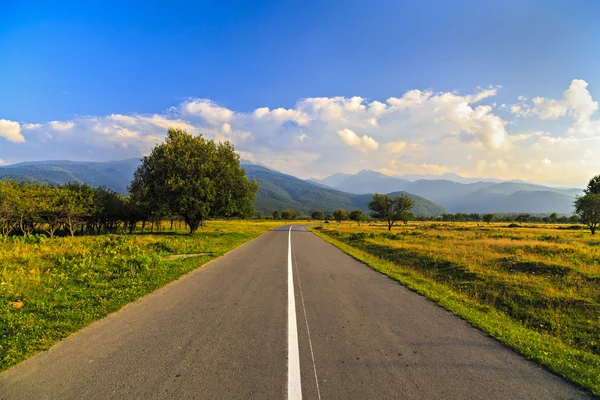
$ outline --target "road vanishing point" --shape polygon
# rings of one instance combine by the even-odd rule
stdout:
[[[300,226],[283,226],[269,232],[74,334],[45,351],[0,374],[0,399],[378,399],[568,399],[591,398],[584,391],[519,355],[439,306],[357,261]]]

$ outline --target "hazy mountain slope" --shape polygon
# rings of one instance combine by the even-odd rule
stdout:
[[[420,179],[413,182],[396,177],[387,176],[378,172],[363,170],[358,173],[348,177],[337,185],[337,189],[356,194],[379,192],[384,194],[393,191],[405,191],[425,198],[448,209],[452,212],[551,212],[572,213],[572,204],[575,196],[582,193],[582,189],[572,188],[557,188],[517,181],[494,181],[490,180],[466,183],[470,180],[461,178],[461,182],[445,179]],[[445,174],[444,176],[457,179],[462,177],[452,174]],[[408,177],[417,177],[418,175],[404,175]]]
[[[490,212],[513,213],[523,212],[530,213],[550,213],[555,212],[569,214],[573,212],[573,207],[574,197],[563,194],[547,191],[518,191],[507,195],[501,194],[491,194],[485,191],[479,191],[472,194],[468,199],[464,199],[454,204],[448,204],[449,209],[456,212],[470,212],[483,213]]]
[[[372,194],[356,195],[322,187],[289,175],[284,174],[256,165],[245,165],[247,176],[258,181],[260,188],[256,199],[255,206],[258,211],[269,214],[276,210],[282,211],[288,207],[307,214],[315,210],[321,210],[327,213],[332,212],[339,208],[343,208],[347,210],[360,209],[368,211],[367,203],[372,199]],[[416,215],[430,216],[441,215],[448,210],[416,195],[408,194],[416,202],[413,211]]]
[[[409,181],[393,177],[387,176],[378,172],[367,170],[363,170],[355,174],[350,176],[345,179],[335,186],[335,188],[346,192],[359,194],[374,193],[387,193],[406,190],[406,185],[410,183]]]
[[[108,162],[84,162],[62,161],[50,161],[28,162],[16,164],[8,166],[0,167],[0,179],[5,178],[32,181],[37,181],[50,184],[61,185],[70,182],[75,182],[86,183],[93,187],[101,186],[105,186],[118,192],[125,193],[135,170],[141,161],[137,159],[129,159],[127,160]]]
[[[366,210],[366,205],[374,192],[385,193],[403,191],[416,196],[416,206],[414,212],[418,215],[438,215],[447,211],[454,212],[548,212],[571,213],[574,196],[581,193],[581,189],[567,188],[553,188],[521,182],[493,182],[459,183],[444,179],[408,181],[366,170],[354,175],[337,174],[330,180],[322,180],[317,183],[306,181],[243,161],[248,177],[257,179],[260,185],[256,201],[256,209],[264,213],[291,208],[307,213],[317,209],[330,212],[338,208]],[[30,162],[0,167],[0,178],[16,179],[60,185],[72,181],[87,183],[92,186],[106,186],[118,192],[125,193],[140,160],[130,159],[113,162],[89,162],[55,161]],[[325,186],[324,182],[337,181],[346,191]],[[360,193],[349,193],[350,189]]]
[[[353,174],[337,173],[332,175],[331,175],[326,178],[319,180],[313,178],[313,181],[314,180],[323,185],[329,186],[332,187],[336,187],[342,182]]]
[[[481,189],[494,185],[494,183],[488,182],[481,182],[468,184],[464,184],[445,180],[418,180],[414,182],[410,182],[405,186],[405,190],[428,199],[435,202],[447,204],[454,204],[455,201],[458,201]]]

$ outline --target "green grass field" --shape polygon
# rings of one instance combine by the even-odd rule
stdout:
[[[428,297],[544,366],[600,395],[600,236],[593,237],[588,230],[567,230],[552,226],[531,226],[508,228],[506,224],[485,225],[423,222],[395,227],[390,234],[381,223],[359,227],[355,224],[327,224],[311,228],[316,234],[379,271],[397,280],[412,289]]]
[[[97,320],[191,271],[236,247],[283,223],[278,221],[253,222],[247,221],[211,221],[193,237],[179,232],[147,234],[66,237],[50,239],[42,236],[18,237],[0,237],[0,370],[7,368],[36,352],[45,349],[91,322]],[[171,257],[178,254],[203,254],[198,256],[186,258]]]

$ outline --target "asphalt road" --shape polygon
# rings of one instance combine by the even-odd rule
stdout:
[[[572,399],[590,397],[582,391],[513,352],[438,306],[358,262],[299,226],[275,229],[77,333],[0,375],[0,399],[286,399],[533,399]]]

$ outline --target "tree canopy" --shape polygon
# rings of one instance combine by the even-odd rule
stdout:
[[[363,222],[365,221],[367,217],[365,213],[361,210],[354,210],[349,215],[349,219],[352,221],[358,222],[357,223],[359,227],[362,221]]]
[[[488,224],[490,224],[494,219],[495,218],[493,214],[489,213],[483,215],[483,221],[484,221]]]
[[[281,218],[285,220],[293,220],[297,218],[297,213],[295,210],[290,209],[283,211],[281,214]]]
[[[600,175],[596,175],[598,176],[593,177],[588,183],[584,191],[585,194],[600,194]]]
[[[143,158],[142,163],[136,171],[129,189],[133,198],[138,199],[139,204],[155,211],[166,210],[181,217],[189,227],[190,233],[194,233],[203,221],[210,217],[248,217],[254,214],[253,203],[258,187],[257,182],[251,182],[247,179],[244,168],[240,167],[239,156],[229,142],[219,143],[206,139],[201,135],[194,136],[179,128],[169,128],[166,141],[154,147],[150,155]]]
[[[402,218],[403,213],[408,211],[413,208],[414,203],[412,199],[405,195],[400,195],[394,198],[387,195],[378,194],[376,193],[373,197],[372,201],[368,204],[372,217],[387,222],[389,231],[390,231],[394,223]]]
[[[322,210],[317,210],[313,212],[312,211],[311,217],[312,219],[317,220],[322,220],[326,217],[325,216]]]
[[[337,209],[333,214],[334,217],[338,224],[342,221],[347,219],[348,217],[347,212],[343,209]]]

